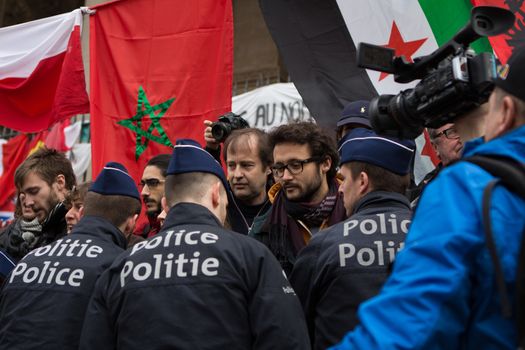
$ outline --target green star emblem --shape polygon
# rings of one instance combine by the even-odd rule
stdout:
[[[135,156],[137,160],[146,149],[150,140],[169,147],[173,147],[173,145],[169,139],[160,123],[160,118],[164,115],[175,99],[174,97],[152,107],[142,86],[139,86],[138,93],[136,114],[131,118],[118,121],[117,124],[121,125],[131,130],[136,133],[136,147]],[[151,120],[151,124],[147,130],[142,129],[143,118],[149,115]],[[159,136],[153,135],[155,128],[158,132]],[[157,115],[154,113],[160,110]]]

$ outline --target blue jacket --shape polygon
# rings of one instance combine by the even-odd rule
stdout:
[[[424,191],[409,231],[404,249],[397,255],[393,273],[378,296],[363,304],[358,313],[361,325],[346,335],[342,342],[331,349],[514,349],[518,346],[514,319],[506,319],[502,316],[498,293],[495,282],[494,267],[485,242],[482,223],[482,191],[493,177],[481,168],[468,162],[460,162],[444,169]],[[497,186],[493,191],[491,215],[495,242],[504,273],[511,300],[515,302],[514,290],[519,249],[525,224],[525,201],[501,186]],[[478,146],[473,149],[467,144],[465,156],[477,154],[496,154],[510,157],[521,162],[525,162],[525,125],[509,133],[484,144],[477,139]]]

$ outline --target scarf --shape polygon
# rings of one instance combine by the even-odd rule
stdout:
[[[324,228],[344,220],[346,216],[342,195],[338,191],[339,183],[335,178],[330,184],[329,190],[325,198],[318,204],[314,205],[307,203],[292,202],[287,199],[282,190],[277,195],[275,199],[269,220],[269,247],[276,257],[287,274],[290,272],[296,257],[298,253],[307,243],[303,235],[304,230],[297,221],[299,220],[309,228],[316,227]]]

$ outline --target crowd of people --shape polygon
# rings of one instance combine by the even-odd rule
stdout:
[[[505,297],[497,284],[497,272],[484,236],[483,191],[495,177],[475,164],[460,159],[466,156],[491,154],[525,163],[525,89],[520,79],[525,72],[525,49],[515,51],[504,74],[498,78],[487,106],[436,129],[428,129],[431,142],[441,162],[419,185],[412,182],[415,141],[382,136],[373,131],[368,117],[369,101],[354,101],[344,108],[334,137],[314,123],[303,122],[279,126],[268,133],[254,128],[235,129],[222,144],[212,136],[210,120],[203,124],[205,147],[193,140],[178,139],[171,154],[159,154],[148,161],[138,186],[121,163],[109,161],[93,182],[77,184],[70,162],[57,150],[42,148],[32,154],[16,169],[17,209],[15,220],[0,233],[0,256],[12,264],[4,271],[0,300],[0,349],[162,349],[166,348],[229,349],[514,349],[524,340],[515,323],[516,319],[518,259],[525,222],[525,200],[504,186],[494,185],[489,213],[496,254],[502,263]],[[149,220],[144,225],[135,224],[143,207]],[[511,314],[502,313],[503,299],[510,299]],[[484,130],[474,136],[471,130]]]

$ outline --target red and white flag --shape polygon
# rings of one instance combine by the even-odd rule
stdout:
[[[24,132],[35,132],[47,129],[54,123],[77,114],[89,112],[89,101],[86,91],[80,41],[82,14],[80,9],[68,13],[8,27],[0,28],[0,125]]]

